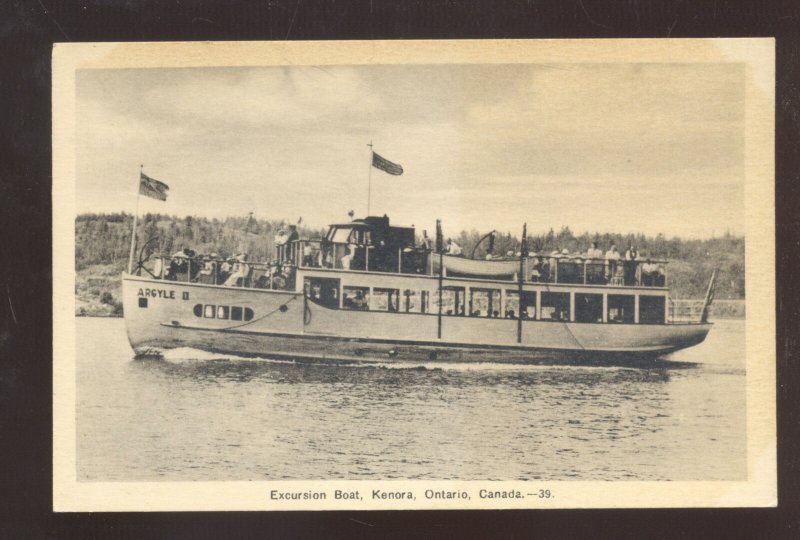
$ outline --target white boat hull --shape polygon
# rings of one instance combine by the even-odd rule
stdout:
[[[126,327],[130,343],[137,355],[181,347],[240,355],[347,360],[384,359],[412,360],[503,361],[571,360],[602,363],[656,357],[703,342],[711,324],[607,324],[523,320],[519,337],[517,319],[446,316],[441,317],[441,339],[436,314],[397,313],[330,309],[306,300],[302,293],[201,285],[123,276],[123,287]],[[249,322],[198,317],[193,310],[197,304],[232,306],[253,309],[253,317]]]

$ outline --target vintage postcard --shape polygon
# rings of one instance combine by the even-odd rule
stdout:
[[[768,39],[640,40],[113,43],[56,45],[53,52],[54,510],[59,511],[485,509],[775,506],[776,496],[774,219],[774,40]]]

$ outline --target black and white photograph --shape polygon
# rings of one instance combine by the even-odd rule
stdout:
[[[769,39],[266,43],[57,44],[53,55],[54,215],[54,503],[56,511],[426,509],[772,506],[776,504],[773,140],[774,42]]]

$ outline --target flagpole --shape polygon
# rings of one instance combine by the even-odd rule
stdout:
[[[370,148],[369,164],[368,173],[368,197],[367,212],[366,217],[370,215],[371,190],[371,173],[373,166],[373,149],[372,151],[373,145],[371,140],[368,145]]]
[[[135,247],[138,210],[140,196],[140,192],[141,176],[143,173],[143,165],[140,165],[140,178],[137,182],[136,211],[135,209],[132,231],[131,247],[130,249],[128,269],[128,274],[131,275],[133,270],[132,269],[133,260]]]
[[[438,288],[438,304],[437,327],[437,338],[441,340],[442,334],[442,299],[443,277],[444,268],[443,263],[443,237],[441,225],[441,220],[436,220],[436,248],[439,252],[439,263]]]

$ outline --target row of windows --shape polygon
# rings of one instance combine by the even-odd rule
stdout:
[[[253,319],[254,313],[252,309],[247,307],[219,305],[205,304],[196,304],[193,309],[194,315],[198,317],[238,321],[249,321]]]
[[[462,316],[504,318],[516,318],[520,312],[523,319],[567,321],[571,320],[570,294],[565,292],[542,292],[539,304],[540,312],[537,318],[537,291],[523,291],[521,302],[518,290],[506,290],[503,303],[500,289],[471,288],[468,295],[465,287],[444,287],[441,294],[442,313],[451,316]],[[341,308],[352,310],[417,313],[438,313],[439,291],[421,291],[404,289],[343,286]],[[575,293],[575,322],[603,322],[603,294]],[[334,279],[307,279],[306,290],[311,299],[335,309],[339,307],[339,282]],[[635,297],[631,295],[607,295],[607,322],[633,323],[635,319]],[[658,296],[640,296],[639,309],[639,322],[653,324],[663,323],[665,315],[665,298]]]

